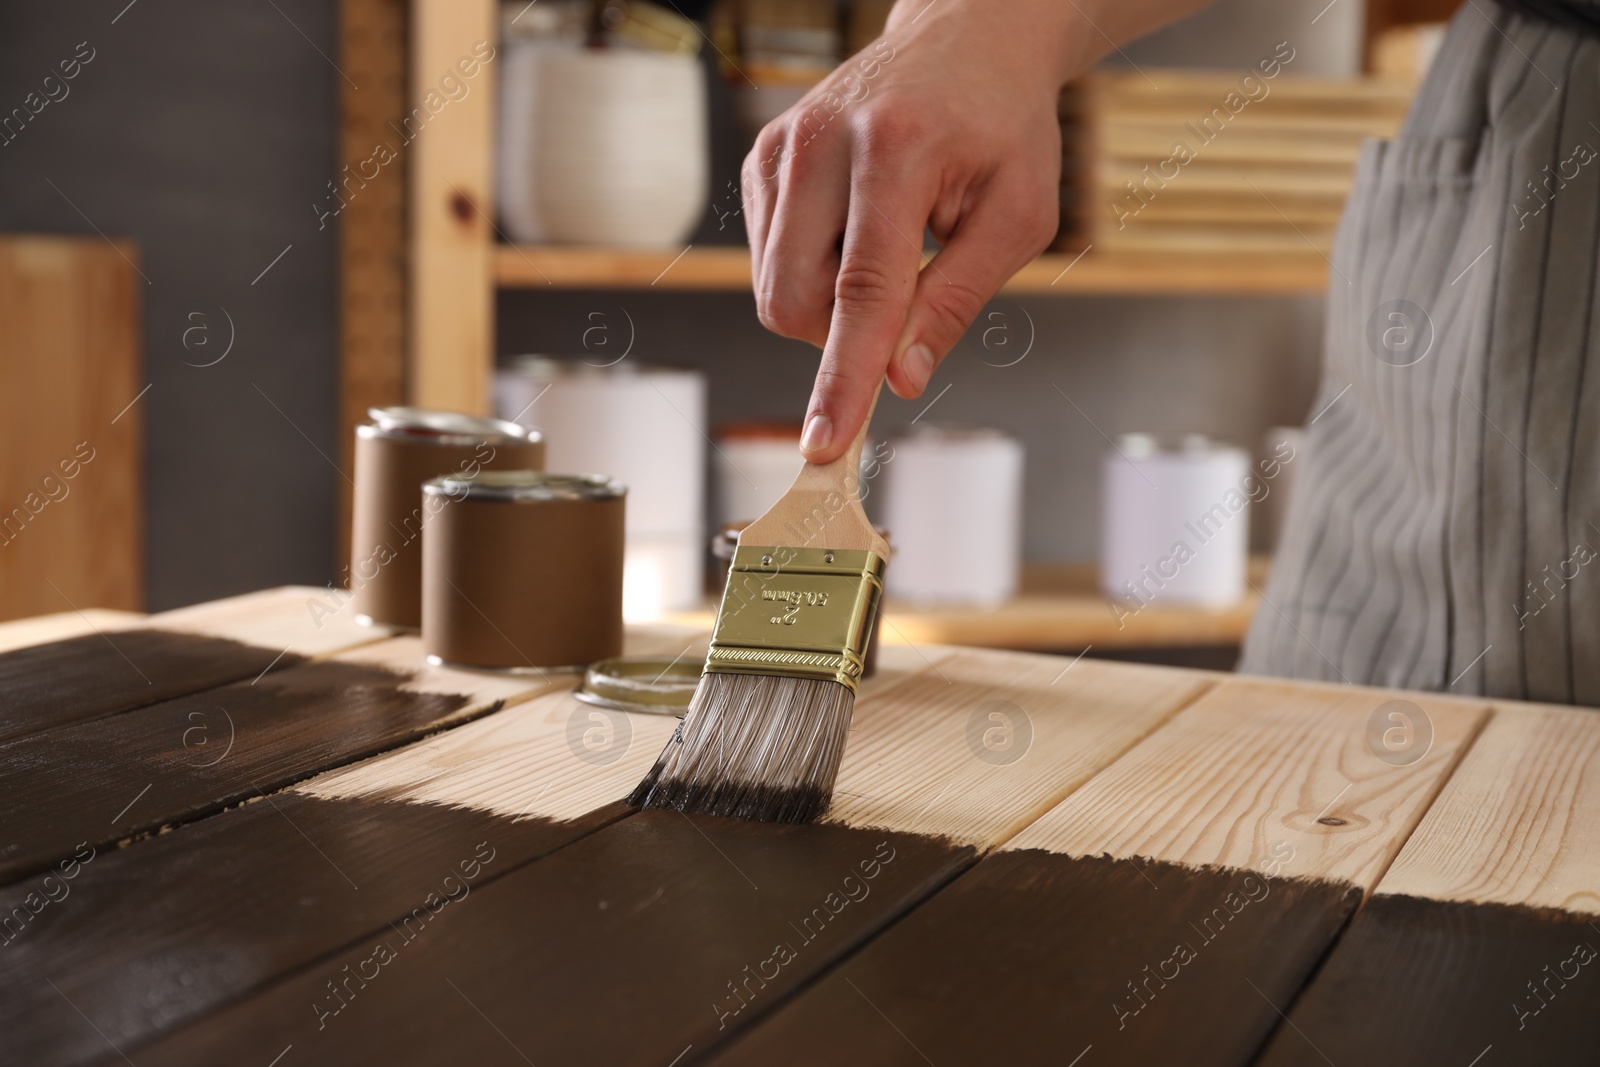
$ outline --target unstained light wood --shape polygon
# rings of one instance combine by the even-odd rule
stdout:
[[[1356,687],[1238,679],[1222,683],[1009,843],[1008,849],[1039,849],[1070,856],[1150,857],[1175,863],[1249,869],[1273,857],[1280,843],[1294,852],[1284,871],[1292,876],[1337,880],[1370,889],[1400,849],[1489,713],[1482,702]],[[1383,760],[1368,744],[1368,725],[1375,712],[1396,699],[1422,710],[1431,724],[1432,743],[1416,761],[1405,765]]]
[[[0,623],[0,652],[10,651],[92,633],[126,628],[145,618],[144,613],[107,609],[89,609],[85,611],[69,611],[18,619]]]

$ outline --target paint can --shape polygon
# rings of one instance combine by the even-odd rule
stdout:
[[[994,606],[1011,598],[1017,590],[1021,556],[1024,449],[1020,441],[996,429],[922,425],[889,439],[890,452],[876,456],[884,480],[880,518],[901,537],[900,549],[885,578],[888,597],[928,604]]]
[[[434,479],[423,485],[423,495],[439,504],[432,508],[423,536],[423,646],[430,663],[529,671],[580,666],[620,655],[623,641],[622,601],[626,487],[601,475],[571,475],[524,471],[484,471],[474,477],[454,476]]]
[[[711,540],[712,556],[724,565],[719,578],[722,585],[726,582],[742,530],[753,520],[726,523]],[[875,672],[878,655],[878,639],[882,621],[881,609],[873,620],[866,647],[863,654],[862,679],[871,677]],[[892,559],[896,551],[890,532],[882,526],[876,526],[876,531],[889,546]],[[720,584],[712,593],[719,598],[723,589]]]
[[[452,412],[408,407],[369,408],[370,423],[356,427],[350,582],[358,621],[415,630],[421,627],[421,530],[426,514],[421,487],[429,479],[450,474],[471,474],[483,469],[543,469],[545,447],[541,436],[512,422]]]
[[[1238,603],[1245,590],[1249,529],[1248,504],[1259,493],[1244,450],[1214,442],[1200,434],[1187,435],[1174,447],[1149,434],[1122,434],[1103,458],[1101,584],[1104,595],[1135,610],[1151,602],[1223,607]]]

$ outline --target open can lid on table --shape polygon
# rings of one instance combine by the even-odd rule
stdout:
[[[620,657],[596,662],[587,668],[584,681],[575,695],[579,700],[602,707],[635,712],[678,715],[686,713],[702,673],[701,660],[668,659],[664,657]]]

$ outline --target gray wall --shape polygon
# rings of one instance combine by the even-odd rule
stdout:
[[[1027,445],[1025,555],[1036,560],[1089,559],[1098,553],[1099,458],[1107,447],[1103,434],[1142,430],[1172,435],[1196,431],[1257,450],[1268,426],[1302,423],[1315,390],[1321,319],[1321,298],[1057,298],[999,299],[988,308],[1005,320],[979,319],[985,326],[1004,324],[1020,348],[1032,331],[1035,344],[1019,364],[1001,368],[1016,355],[986,348],[976,327],[940,369],[924,399],[906,402],[885,392],[873,425],[884,433],[906,425],[949,385],[924,420],[1004,427]],[[630,358],[696,367],[708,374],[712,425],[739,418],[802,418],[816,364],[814,348],[768,335],[756,320],[753,299],[743,294],[544,292],[533,289],[500,296],[501,353],[581,354],[583,331],[595,321],[634,323],[636,343]]]
[[[311,206],[334,173],[339,75],[322,54],[335,58],[334,5],[328,0],[282,0],[221,4],[199,0],[107,0],[59,5],[8,0],[0,6],[0,110],[8,112],[84,40],[96,51],[62,100],[45,107],[14,142],[0,148],[0,231],[133,237],[142,249],[144,378],[152,387],[140,402],[146,427],[148,605],[157,609],[286,582],[320,583],[333,577],[337,472],[318,451],[336,459],[336,231],[318,231]],[[182,342],[194,311],[207,316],[211,346],[186,350]],[[229,356],[211,368],[186,366],[216,358],[228,333],[222,310],[232,317],[237,337]],[[257,282],[258,275],[290,244],[292,248]]]

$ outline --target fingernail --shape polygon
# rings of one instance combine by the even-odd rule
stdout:
[[[918,341],[907,349],[902,360],[902,369],[908,379],[919,391],[925,388],[934,370],[934,361],[933,352],[924,344]]]
[[[828,447],[833,435],[832,421],[825,415],[820,413],[811,417],[807,424],[800,443],[801,450],[808,453],[820,451]]]

